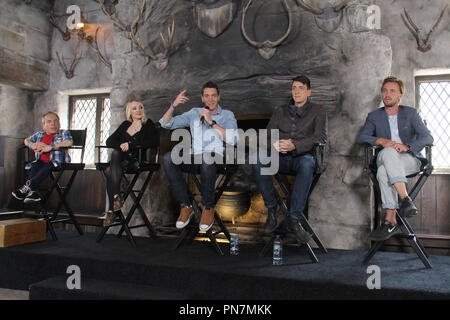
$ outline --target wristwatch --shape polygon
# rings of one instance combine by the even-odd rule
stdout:
[[[412,152],[412,149],[410,145],[408,144],[406,145],[408,149],[407,148],[407,152]]]
[[[216,124],[218,123],[214,120],[212,120],[211,127],[212,127]]]

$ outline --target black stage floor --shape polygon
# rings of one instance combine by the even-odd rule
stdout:
[[[48,240],[41,242],[0,249],[0,287],[13,289],[30,290],[30,299],[144,299],[247,300],[348,299],[450,299],[450,256],[430,256],[433,269],[426,269],[415,254],[379,252],[373,257],[370,264],[380,267],[380,289],[368,289],[367,282],[372,273],[362,263],[365,251],[330,250],[327,254],[316,251],[320,263],[313,263],[302,248],[290,246],[284,248],[284,265],[273,267],[271,256],[260,257],[261,245],[241,245],[239,256],[229,256],[227,243],[220,243],[225,255],[219,256],[207,242],[196,241],[190,245],[184,245],[173,251],[174,238],[136,238],[138,247],[134,249],[126,239],[107,234],[100,244],[95,241],[97,234],[87,233],[81,236],[75,232],[57,231],[59,241]],[[81,274],[81,289],[68,290],[66,283],[71,274],[67,274],[67,268],[72,265],[79,266]]]

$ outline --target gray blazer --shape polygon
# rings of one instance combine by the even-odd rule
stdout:
[[[434,140],[428,128],[426,127],[417,110],[411,107],[399,105],[398,117],[397,119],[398,123],[399,135],[403,143],[410,145],[414,155],[417,157],[422,157],[420,152],[427,144],[432,144]],[[369,113],[363,127],[360,131],[357,137],[357,144],[365,144],[374,145],[374,142],[379,138],[391,139],[391,135],[388,117],[383,107]]]

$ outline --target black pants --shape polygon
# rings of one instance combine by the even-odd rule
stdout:
[[[40,160],[37,161],[32,163],[31,162],[31,167],[29,171],[29,186],[33,191],[37,191],[40,184],[48,177],[52,170],[54,166],[51,162],[44,162]]]
[[[137,160],[128,153],[127,153],[114,149],[111,155],[110,166],[105,169],[106,183],[107,190],[109,203],[109,208],[113,207],[114,196],[120,194],[120,185],[123,172],[124,166],[128,166],[133,164]]]

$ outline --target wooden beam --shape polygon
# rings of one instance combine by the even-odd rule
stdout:
[[[41,61],[33,58],[27,57],[2,47],[0,47],[0,83],[1,83],[19,88],[34,91],[44,91],[48,90],[48,74],[49,66],[47,62]]]

